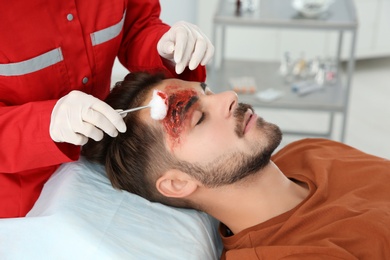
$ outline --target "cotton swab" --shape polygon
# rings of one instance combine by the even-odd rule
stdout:
[[[167,102],[168,104],[167,96],[164,92],[156,90],[154,90],[153,93],[152,100],[148,103],[151,108],[151,117],[156,120],[161,120],[165,118],[167,114],[168,106]]]
[[[167,99],[167,95],[163,92],[158,90],[154,90],[152,98],[148,105],[129,109],[121,111],[119,111],[119,115],[124,115],[128,113],[136,111],[147,108],[151,108],[151,117],[155,120],[161,120],[165,118],[167,113],[168,108]]]

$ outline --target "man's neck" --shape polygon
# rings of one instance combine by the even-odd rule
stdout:
[[[235,234],[249,227],[259,224],[288,211],[294,208],[308,196],[309,191],[305,184],[296,183],[288,179],[277,167],[272,161],[268,166],[263,169],[258,173],[246,178],[238,183],[214,189],[205,190],[204,195],[203,205],[206,212],[219,220],[227,226]]]

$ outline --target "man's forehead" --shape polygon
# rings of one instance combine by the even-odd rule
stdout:
[[[172,92],[180,91],[183,88],[198,88],[200,87],[202,83],[190,81],[186,81],[178,79],[166,79],[162,81],[162,84],[160,84],[159,88],[161,91]]]

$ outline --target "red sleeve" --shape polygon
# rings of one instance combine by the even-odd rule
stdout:
[[[1,146],[0,153],[0,172],[9,173],[15,173],[31,169],[55,165],[75,160],[78,158],[80,148],[76,146],[68,144],[57,144],[50,138],[49,129],[51,112],[57,100],[49,100],[51,101],[33,102],[18,106],[13,106],[5,107],[0,101],[0,142]]]
[[[185,71],[179,75],[175,73],[173,66],[158,54],[157,47],[157,43],[164,33],[168,31],[170,27],[162,22],[159,18],[161,10],[159,1],[155,0],[129,0],[126,15],[124,27],[124,34],[118,57],[121,63],[130,71],[146,71],[151,72],[164,71],[168,77],[173,77],[191,81],[205,81],[206,75],[206,71],[204,66],[199,66],[194,71],[190,71],[187,66]]]

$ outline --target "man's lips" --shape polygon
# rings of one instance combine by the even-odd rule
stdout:
[[[243,133],[246,134],[253,126],[256,123],[257,115],[250,109],[249,108],[245,115],[244,121],[245,123]]]

